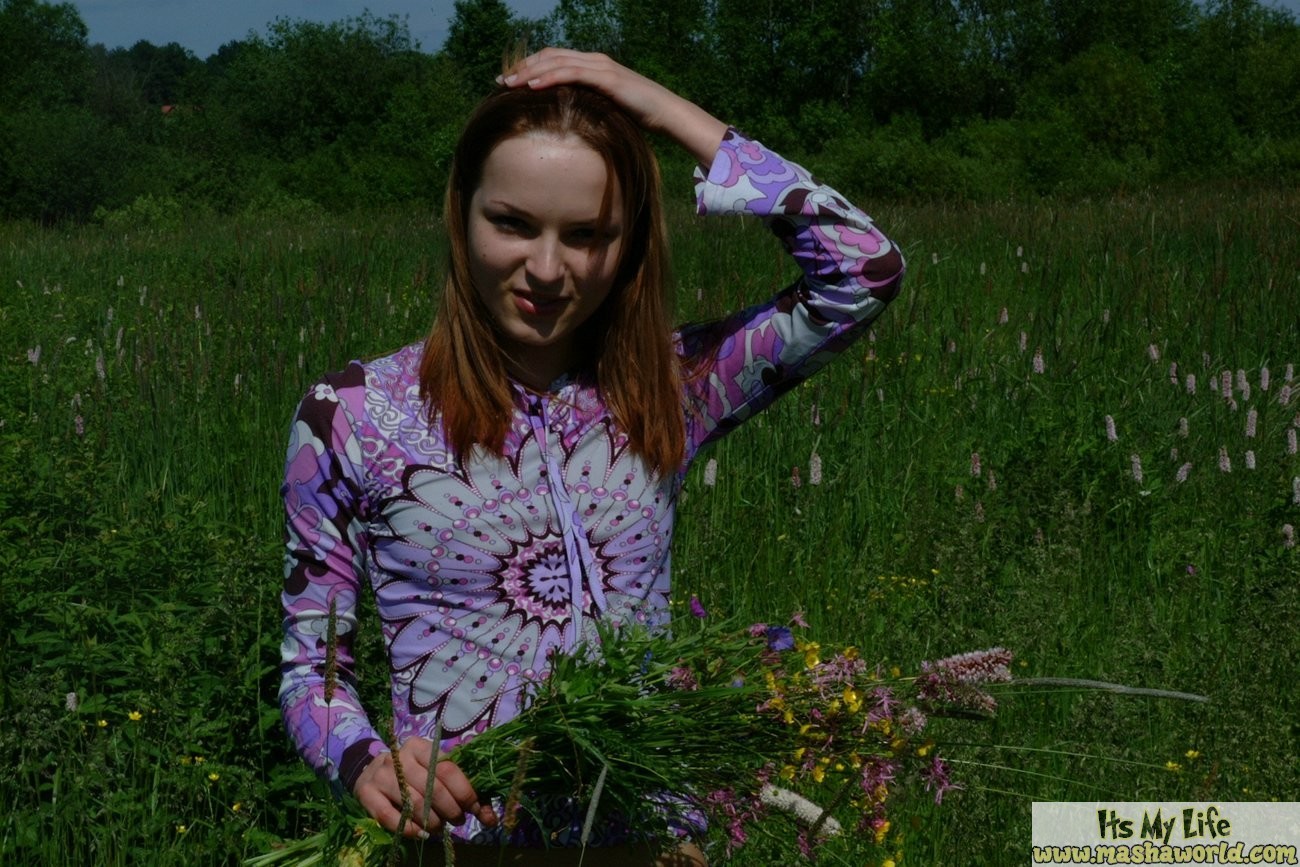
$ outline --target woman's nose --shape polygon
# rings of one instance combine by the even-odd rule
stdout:
[[[526,264],[528,275],[539,283],[550,284],[562,280],[565,275],[565,264],[562,250],[557,240],[540,236],[531,250]]]

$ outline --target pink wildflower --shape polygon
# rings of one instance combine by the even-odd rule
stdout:
[[[1220,392],[1222,397],[1226,400],[1231,400],[1233,397],[1233,387],[1231,371],[1222,371],[1220,382]]]
[[[965,493],[963,485],[957,484],[954,489],[954,497],[957,502],[963,501]]]
[[[1021,330],[1019,340],[1019,350],[1022,354],[1027,350],[1027,345],[1028,337],[1026,332],[1022,331]]]
[[[1176,386],[1180,383],[1178,371],[1178,367],[1176,362],[1171,362],[1169,366],[1169,380],[1172,385]]]
[[[75,416],[74,423],[76,435],[79,437],[84,437],[85,432],[84,423],[84,418],[79,414]]]
[[[810,485],[815,486],[819,486],[822,482],[823,478],[822,471],[822,460],[820,456],[817,452],[813,452],[810,457],[809,480]]]
[[[1193,466],[1191,462],[1187,462],[1181,465],[1176,475],[1175,481],[1180,484],[1186,481],[1191,471]]]
[[[1135,453],[1130,456],[1131,467],[1131,471],[1134,481],[1140,485],[1143,481],[1143,471],[1140,456]]]
[[[33,365],[38,365],[42,354],[41,346],[39,344],[33,348],[27,350],[26,355],[28,362]]]
[[[1117,432],[1114,420],[1112,416],[1109,414],[1105,416],[1105,423],[1106,437],[1108,442],[1117,442],[1119,438]]]
[[[1231,473],[1231,461],[1226,446],[1221,446],[1219,452],[1219,468],[1222,473]]]
[[[1045,371],[1045,367],[1042,348],[1038,346],[1033,357],[1033,370],[1035,374],[1043,374]]]
[[[667,685],[673,689],[683,691],[695,691],[699,689],[699,684],[693,671],[688,667],[678,666],[671,669],[666,679]]]
[[[1187,394],[1194,396],[1197,390],[1197,382],[1195,374],[1188,374],[1185,381],[1185,389]]]
[[[936,804],[941,804],[944,795],[949,791],[960,788],[960,786],[951,782],[946,763],[936,755],[932,757],[931,763],[922,773],[926,789],[934,792]]]
[[[1152,363],[1156,363],[1159,361],[1160,357],[1159,349],[1155,343],[1150,343],[1147,348],[1147,353],[1149,358]]]
[[[1245,432],[1246,438],[1255,438],[1256,434],[1257,416],[1257,411],[1254,407],[1248,411]]]
[[[1256,459],[1253,450],[1246,450],[1245,455],[1245,465],[1248,470],[1254,470],[1256,467]]]
[[[974,518],[977,523],[983,523],[985,520],[985,512],[981,501],[977,501],[974,508]]]
[[[1268,391],[1270,384],[1270,372],[1268,367],[1262,367],[1260,373],[1260,387],[1261,391]]]
[[[802,481],[799,468],[797,465],[792,467],[790,481],[793,488],[797,489],[802,486]]]
[[[1283,406],[1285,406],[1289,404],[1292,392],[1290,384],[1284,384],[1282,388],[1280,389],[1278,397],[1278,403]]]
[[[689,604],[689,608],[692,615],[697,618],[702,619],[707,618],[707,612],[706,610],[696,595],[692,594]]]
[[[981,476],[981,459],[978,452],[972,452],[970,456],[970,470],[971,476],[977,478]]]
[[[996,491],[998,486],[997,483],[997,478],[995,473],[991,468],[987,473],[987,485],[989,491]]]
[[[1287,429],[1287,455],[1297,455],[1297,433],[1296,428],[1292,427]]]
[[[1293,477],[1292,487],[1293,489],[1292,504],[1300,506],[1300,476]]]
[[[1007,307],[1003,306],[1000,310],[998,318],[998,325],[1006,325],[1009,321],[1009,312]]]
[[[1179,422],[1179,435],[1183,438],[1187,438],[1189,434],[1189,423],[1187,417],[1180,417]]]
[[[802,611],[794,611],[791,617],[791,621],[796,625],[802,628],[806,629],[810,628]]]
[[[1282,525],[1283,546],[1288,549],[1295,548],[1295,532],[1293,526],[1289,523]]]
[[[1237,390],[1241,392],[1244,400],[1250,400],[1251,388],[1244,369],[1237,369]]]

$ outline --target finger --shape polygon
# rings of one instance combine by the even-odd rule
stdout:
[[[357,792],[358,799],[365,810],[386,830],[395,834],[401,821],[400,801],[395,803],[392,797],[377,787],[369,786]],[[430,833],[418,823],[408,820],[402,828],[404,838],[428,839]]]

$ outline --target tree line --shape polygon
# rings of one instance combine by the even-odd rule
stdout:
[[[561,0],[552,15],[534,20],[514,14],[501,0],[456,0],[445,44],[431,52],[415,43],[403,18],[362,15],[331,23],[280,19],[202,59],[176,43],[113,48],[93,44],[74,5],[40,0],[0,0],[0,217],[51,222],[88,220],[165,223],[195,212],[284,214],[439,201],[450,151],[463,119],[499,70],[503,51],[522,40],[601,51],[665,83],[857,195],[982,198],[1043,194],[1085,195],[1162,183],[1242,178],[1293,181],[1300,176],[1300,27],[1292,14],[1252,0],[809,0],[798,3],[730,0]]]

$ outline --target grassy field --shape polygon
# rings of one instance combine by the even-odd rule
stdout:
[[[712,610],[773,622],[802,610],[823,641],[856,643],[870,659],[913,670],[921,660],[999,644],[1015,650],[1020,675],[1088,678],[1206,694],[1206,705],[1066,690],[1008,692],[995,722],[971,728],[945,750],[965,787],[937,808],[920,798],[902,804],[883,853],[844,843],[827,847],[825,863],[1007,864],[1027,861],[1032,800],[1299,799],[1300,557],[1289,541],[1300,518],[1300,267],[1297,191],[1204,189],[1070,204],[891,206],[873,214],[910,257],[906,289],[866,341],[703,457],[683,493],[674,561],[679,600],[695,592]],[[277,492],[289,415],[318,374],[420,338],[430,318],[444,256],[437,224],[423,214],[394,213],[301,222],[206,222],[175,231],[0,227],[0,768],[0,864],[230,864],[318,827],[331,801],[289,749],[275,704],[280,566]],[[716,315],[764,297],[793,276],[771,240],[753,223],[698,221],[682,212],[673,221],[682,320]],[[734,864],[790,864],[794,834],[774,822]],[[362,684],[373,708],[385,707],[385,668],[371,629]],[[716,484],[703,482],[707,459],[716,461]]]

